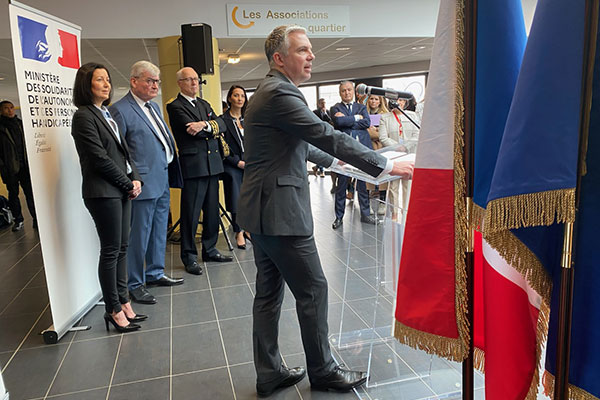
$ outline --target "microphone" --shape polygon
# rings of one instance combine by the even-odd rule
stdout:
[[[379,95],[391,100],[404,99],[408,100],[413,97],[412,93],[408,92],[397,91],[392,89],[387,89],[376,87],[368,86],[362,83],[356,87],[358,95]]]

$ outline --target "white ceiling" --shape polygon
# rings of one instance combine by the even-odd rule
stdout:
[[[434,38],[316,38],[311,40],[316,57],[313,66],[313,74],[333,71],[365,69],[363,77],[369,76],[369,68],[374,66],[389,65],[429,60]],[[128,91],[129,68],[134,62],[143,59],[159,64],[156,39],[81,39],[81,55],[82,63],[93,61],[105,64],[110,71],[115,91],[114,98],[118,99]],[[246,39],[236,38],[219,38],[219,60],[221,80],[225,85],[255,81],[263,78],[268,70],[263,48],[265,39],[259,38]],[[18,100],[11,43],[10,39],[0,39],[0,79],[0,98],[10,100],[18,104]],[[241,61],[237,64],[227,64],[227,55],[232,53],[240,54]],[[340,74],[339,79],[349,78]],[[335,48],[350,48],[341,51]]]

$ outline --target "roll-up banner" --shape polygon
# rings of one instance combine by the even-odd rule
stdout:
[[[9,9],[13,52],[28,160],[30,169],[41,244],[53,324],[45,333],[44,338],[47,343],[57,342],[101,297],[97,274],[97,266],[99,254],[99,242],[92,220],[83,203],[81,193],[81,175],[78,157],[70,131],[72,116],[76,109],[72,103],[72,92],[76,72],[80,65],[80,27],[17,2],[10,2]]]
[[[9,393],[7,392],[6,391],[3,381],[1,373],[0,374],[0,400],[9,400]]]

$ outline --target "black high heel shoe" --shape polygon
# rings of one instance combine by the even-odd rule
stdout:
[[[118,325],[111,315],[105,312],[104,317],[106,329],[108,332],[109,328],[109,322],[112,324],[119,333],[125,333],[134,331],[140,329],[140,325],[135,324],[131,323],[126,326],[122,326]]]
[[[250,234],[249,234],[245,231],[244,231],[243,235],[245,239],[251,243],[252,243],[252,238],[251,240]]]
[[[239,235],[236,234],[236,244],[238,249],[244,249],[245,251],[246,247],[246,243],[245,242],[242,244],[237,243],[238,237]],[[246,239],[244,235],[242,233],[242,237],[245,239]]]
[[[132,318],[130,318],[126,316],[127,320],[130,322],[136,323],[144,321],[148,319],[148,316],[146,315],[141,314],[137,314]]]

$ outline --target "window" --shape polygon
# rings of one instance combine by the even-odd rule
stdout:
[[[305,86],[299,87],[300,92],[301,91],[305,98],[307,102],[308,106],[311,110],[316,109],[317,105],[317,90],[315,85],[310,85],[312,86]]]
[[[381,85],[385,88],[388,88],[400,91],[411,92],[415,97],[417,102],[419,102],[424,98],[425,92],[425,75],[415,75],[411,76],[407,76],[394,78],[384,78]]]
[[[334,84],[330,85],[323,85],[319,86],[319,94],[318,98],[324,98],[327,109],[330,109],[332,106],[341,101],[339,93],[339,84]],[[316,109],[316,103],[315,106]]]

